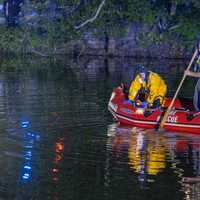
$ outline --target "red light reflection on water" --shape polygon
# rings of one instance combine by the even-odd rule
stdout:
[[[54,165],[52,169],[51,168],[52,176],[53,176],[52,179],[54,182],[58,182],[59,180],[59,176],[60,172],[59,165],[63,159],[63,155],[64,147],[65,146],[64,143],[64,138],[59,138],[57,142],[55,144],[54,148],[55,152],[55,156],[53,161]]]

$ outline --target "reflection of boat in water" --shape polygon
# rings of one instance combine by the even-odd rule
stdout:
[[[162,143],[164,142],[162,137],[158,136],[156,139],[156,141],[151,139],[152,135],[148,134],[144,134],[146,133],[142,131],[139,131],[132,135],[131,138],[129,147],[128,152],[130,163],[131,168],[136,172],[140,174],[142,174],[146,173],[150,175],[156,175],[164,169],[166,164],[165,163],[165,147]]]
[[[121,124],[125,124],[139,127],[144,128],[157,128],[160,122],[160,120],[165,111],[165,108],[169,106],[171,100],[168,98],[166,98],[164,108],[162,109],[148,109],[133,107],[131,103],[127,100],[122,88],[118,87],[113,90],[108,106],[109,111],[111,112],[115,119],[121,123]],[[192,105],[190,101],[182,100],[177,99],[174,104],[174,110],[171,111],[168,117],[166,122],[164,124],[164,128],[169,131],[177,131],[194,133],[199,134],[200,132],[200,112],[189,111],[189,109],[192,109]]]
[[[111,133],[108,131],[109,138],[113,153],[116,155],[126,151],[128,158],[128,164],[130,168],[137,174],[139,182],[144,183],[148,177],[146,176],[154,176],[158,174],[164,170],[166,165],[166,157],[165,140],[164,136],[160,135],[150,134],[146,134],[145,129],[140,129],[128,127],[118,126],[115,127],[115,135],[114,132],[114,126],[109,126]]]
[[[177,133],[173,133],[167,132],[163,134],[160,134],[156,132],[147,132],[147,130],[139,128],[135,128],[124,126],[117,124],[113,124],[108,127],[109,144],[112,150],[113,155],[118,159],[122,159],[119,155],[123,153],[123,159],[126,152],[128,159],[127,163],[132,171],[136,175],[138,180],[140,184],[151,183],[157,180],[163,180],[163,179],[176,181],[179,186],[183,192],[188,191],[189,186],[196,187],[200,182],[200,136],[192,134]],[[166,177],[164,176],[171,176],[171,178]],[[160,176],[160,179],[155,178]],[[185,193],[185,196],[189,195]]]

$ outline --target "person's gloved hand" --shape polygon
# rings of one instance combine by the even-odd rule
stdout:
[[[143,103],[139,100],[136,100],[135,103],[136,108],[137,107],[141,107],[141,103]]]
[[[148,106],[148,102],[144,101],[140,103],[140,106],[143,108],[147,108]]]
[[[152,109],[153,108],[157,108],[161,106],[160,99],[156,99],[153,103]]]
[[[148,106],[148,102],[144,101],[137,100],[136,102],[135,100],[135,106],[141,108],[146,108]]]

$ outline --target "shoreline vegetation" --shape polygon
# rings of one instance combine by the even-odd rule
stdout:
[[[18,24],[14,27],[9,27],[2,23],[0,26],[0,51],[2,55],[7,54],[24,55],[31,54],[43,57],[59,55],[68,55],[76,57],[87,56],[120,57],[128,57],[161,58],[178,59],[187,58],[191,56],[196,41],[200,32],[199,20],[200,14],[200,4],[198,0],[129,0],[125,1],[121,0],[77,0],[65,1],[59,0],[55,1],[49,0],[44,0],[40,1],[24,1],[17,19]]]

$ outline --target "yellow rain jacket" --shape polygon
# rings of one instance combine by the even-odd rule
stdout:
[[[136,77],[131,83],[131,85],[129,91],[129,99],[133,102],[138,94],[139,90],[143,87],[147,90],[149,90],[149,93],[146,100],[150,105],[153,105],[153,103],[156,99],[160,99],[160,102],[162,106],[164,103],[164,101],[163,101],[167,91],[167,87],[163,79],[156,73],[150,71],[148,72],[149,74],[147,84],[146,83],[141,77],[141,76],[139,73]]]

